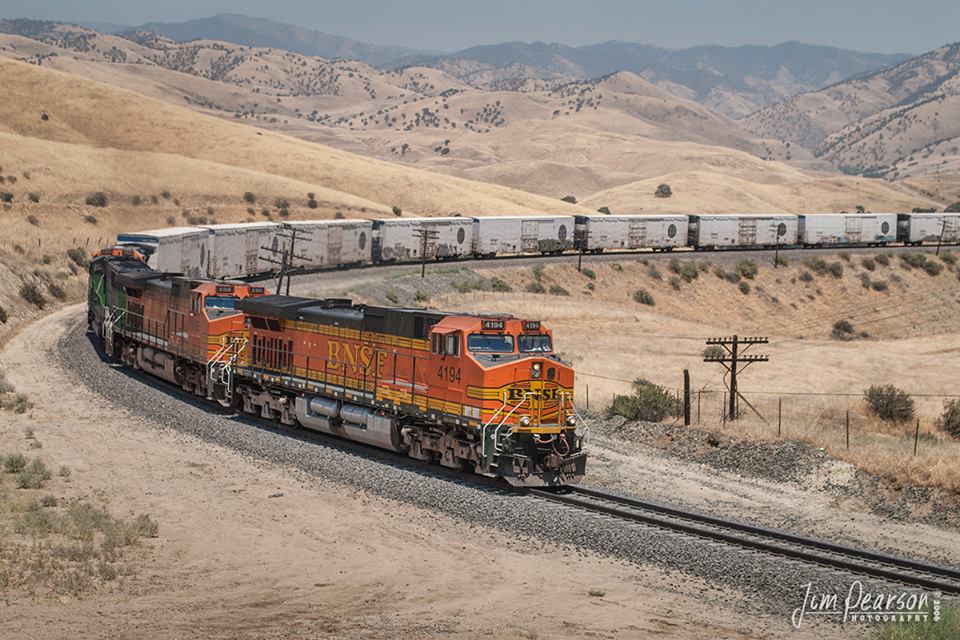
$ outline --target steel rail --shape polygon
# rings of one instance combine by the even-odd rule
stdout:
[[[558,503],[687,534],[721,541],[726,543],[807,562],[913,586],[935,590],[945,594],[960,595],[960,570],[867,550],[718,517],[577,486],[572,486],[569,493],[561,493],[540,489],[528,489],[528,494]]]

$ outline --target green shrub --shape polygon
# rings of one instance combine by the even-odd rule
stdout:
[[[98,223],[98,220],[96,216],[92,214],[86,214],[82,217],[83,221],[89,224],[94,224],[94,225]]]
[[[56,300],[61,301],[66,300],[67,296],[66,291],[62,287],[55,283],[48,283],[47,287],[49,292]]]
[[[11,454],[7,454],[3,459],[3,465],[5,473],[18,473],[24,470],[27,464],[27,459],[23,454],[17,453],[13,453]]]
[[[741,293],[745,295],[749,295],[751,288],[748,282],[744,281],[741,281],[738,287]]]
[[[89,266],[89,260],[86,254],[82,249],[76,248],[71,248],[66,251],[67,257],[79,267],[85,269]]]
[[[646,272],[649,277],[655,280],[662,280],[662,276],[661,272],[657,269],[655,265],[649,264],[646,269]]]
[[[788,259],[785,256],[779,255],[775,257],[774,263],[776,267],[785,267],[789,265]]]
[[[140,537],[149,538],[156,538],[158,535],[159,528],[157,523],[151,519],[148,514],[140,514],[135,519],[132,526],[134,530]]]
[[[26,282],[21,285],[19,293],[24,300],[34,305],[39,309],[43,309],[47,304],[47,300],[36,284],[31,282]]]
[[[960,399],[953,399],[945,402],[943,412],[936,422],[937,427],[955,438],[960,439]]]
[[[676,276],[672,276],[669,281],[671,287],[675,290],[680,290],[682,281],[680,277]]]
[[[913,418],[915,414],[915,407],[913,399],[904,391],[892,385],[874,385],[864,390],[864,397],[870,409],[877,417],[886,422],[898,423],[907,421]]]
[[[867,257],[862,259],[861,263],[863,267],[867,270],[872,272],[876,269],[877,265],[875,260],[869,257]]]
[[[741,277],[747,279],[754,279],[758,273],[758,267],[755,261],[747,259],[749,260],[744,260],[738,263],[735,268],[735,272]]]
[[[856,338],[856,330],[850,321],[846,320],[837,320],[832,327],[832,336],[837,339],[842,340],[851,340]]]
[[[814,278],[813,274],[808,271],[803,271],[798,278],[801,281],[807,283],[813,282],[815,278]]]
[[[843,265],[839,262],[828,262],[821,258],[810,258],[805,261],[806,266],[812,271],[820,275],[829,274],[836,278],[842,277],[843,273]]]
[[[726,356],[727,354],[726,350],[722,346],[718,345],[709,345],[703,350],[702,354],[704,358],[720,358]]]
[[[951,251],[944,251],[940,256],[940,260],[944,263],[951,266],[957,263],[957,258],[956,254]]]
[[[714,273],[717,277],[722,279],[728,282],[736,284],[741,281],[741,277],[738,273],[734,272],[728,272],[721,267],[715,267]]]
[[[398,217],[402,216],[402,209],[398,206],[393,206],[392,209],[393,214]]]
[[[935,276],[939,275],[943,270],[943,264],[928,258],[922,254],[902,254],[900,257],[901,263],[901,267],[907,270],[915,268],[925,271],[928,275]]]
[[[1,306],[0,307],[0,324],[6,324],[8,321],[8,314],[5,308]]]
[[[576,197],[572,195],[567,195],[560,199],[564,202],[572,204],[577,204],[577,201],[578,202]]]
[[[591,269],[587,268],[583,268],[581,272],[584,276],[591,280],[595,280],[596,276],[595,272]]]
[[[85,202],[88,206],[101,207],[108,207],[109,199],[106,193],[102,192],[96,192],[86,197]]]
[[[39,489],[43,487],[45,483],[51,479],[52,475],[43,462],[39,459],[34,459],[31,463],[24,468],[20,473],[17,480],[17,488],[22,489]]]
[[[876,263],[884,267],[889,266],[890,262],[889,256],[885,254],[879,254],[873,258],[876,262]]]
[[[40,196],[38,193],[32,192],[28,194],[28,199],[33,203],[39,203],[40,201]]]
[[[247,203],[252,205],[256,203],[256,195],[248,191],[243,194],[243,200]]]
[[[672,259],[669,266],[670,271],[676,274],[687,283],[689,283],[698,278],[700,271],[699,266],[694,262],[681,262],[676,259]]]
[[[678,404],[674,395],[669,390],[638,377],[633,383],[633,391],[631,395],[615,396],[612,404],[607,410],[608,417],[621,416],[630,420],[639,420],[653,422],[658,422],[667,417],[675,417],[678,413]]]
[[[542,280],[544,273],[544,267],[541,265],[537,265],[532,268],[532,274],[535,280],[539,281]]]
[[[140,206],[143,202],[143,198],[139,195],[134,195],[131,199],[131,204],[134,206]]]
[[[870,284],[871,289],[878,292],[884,292],[888,290],[888,284],[884,281],[872,281]]]
[[[527,285],[526,290],[528,293],[541,294],[545,293],[546,291],[545,287],[540,282],[534,281]]]
[[[557,284],[552,284],[549,289],[549,293],[552,295],[561,296],[569,296],[570,294],[568,290],[561,286]]]
[[[13,202],[14,198],[14,194],[10,193],[11,192],[0,191],[0,202],[5,203],[9,203]]]
[[[633,300],[638,303],[653,307],[656,304],[652,296],[648,291],[642,289],[636,291],[633,295]]]
[[[838,252],[838,257],[842,260],[849,263],[851,261],[851,257],[849,252],[844,250]]]
[[[57,506],[58,502],[57,498],[52,495],[46,495],[41,498],[40,503],[41,507],[53,507]]]
[[[509,284],[502,279],[498,277],[494,277],[489,280],[489,286],[491,291],[498,292],[511,292],[512,288]]]

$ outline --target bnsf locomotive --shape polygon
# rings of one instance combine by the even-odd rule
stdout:
[[[100,251],[91,262],[88,307],[89,326],[101,339],[106,353],[126,365],[167,380],[192,393],[245,412],[391,450],[456,469],[468,469],[521,486],[555,486],[579,482],[584,473],[586,458],[573,404],[573,370],[554,353],[551,332],[540,323],[507,316],[462,314],[356,305],[341,299],[322,300],[266,294],[263,288],[236,281],[193,279],[152,270],[136,248],[113,247]]]

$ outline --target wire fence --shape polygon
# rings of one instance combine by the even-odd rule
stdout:
[[[878,465],[908,459],[946,465],[955,470],[956,484],[960,485],[960,443],[938,427],[937,422],[947,403],[960,399],[960,394],[909,393],[914,403],[914,418],[894,423],[882,421],[872,412],[862,393],[777,390],[741,390],[736,406],[735,420],[730,417],[730,394],[724,387],[691,388],[690,401],[690,425],[753,440],[800,440],[856,462],[871,460]],[[604,375],[577,371],[576,402],[591,412],[603,415],[617,396],[632,393],[631,381]],[[674,414],[664,422],[683,425],[683,389],[671,388],[676,404]]]

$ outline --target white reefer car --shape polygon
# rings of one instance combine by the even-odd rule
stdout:
[[[821,214],[805,214],[800,216],[799,235],[799,244],[806,246],[827,245],[884,245],[896,241],[897,227],[897,214],[872,214],[825,213]]]
[[[605,250],[651,249],[669,251],[676,247],[686,246],[688,235],[688,217],[684,215],[609,215],[597,214],[576,216],[576,248],[585,252],[600,253]]]
[[[208,230],[198,227],[171,227],[161,229],[119,234],[117,238],[118,244],[135,245],[148,257],[147,264],[153,269],[164,272],[180,273],[188,277],[201,277],[206,275],[206,264],[209,253]]]
[[[382,219],[373,221],[374,243],[372,258],[374,262],[399,261],[418,258],[455,259],[470,252],[472,244],[472,219],[463,217],[426,217],[422,218],[406,218]]]
[[[689,244],[697,249],[705,249],[731,247],[770,247],[795,245],[798,235],[798,216],[790,214],[740,214],[735,216],[725,215],[689,215]]]
[[[909,244],[919,245],[925,242],[935,243],[954,244],[960,243],[960,213],[914,213],[910,214],[899,214],[898,219],[898,235],[897,240]]]
[[[209,231],[209,242],[208,277],[218,279],[247,276],[274,271],[278,267],[271,260],[280,261],[279,238],[276,232],[280,225],[269,222],[256,222],[252,223],[203,225]]]
[[[473,219],[473,232],[472,253],[477,256],[489,257],[499,254],[539,254],[559,253],[572,247],[576,219],[572,216],[491,216]]]
[[[371,262],[373,230],[373,222],[369,220],[355,219],[340,219],[342,220],[296,221],[283,224],[288,228],[283,234],[281,245],[285,248],[293,238],[291,231],[296,230],[293,265],[310,269],[368,264]]]

